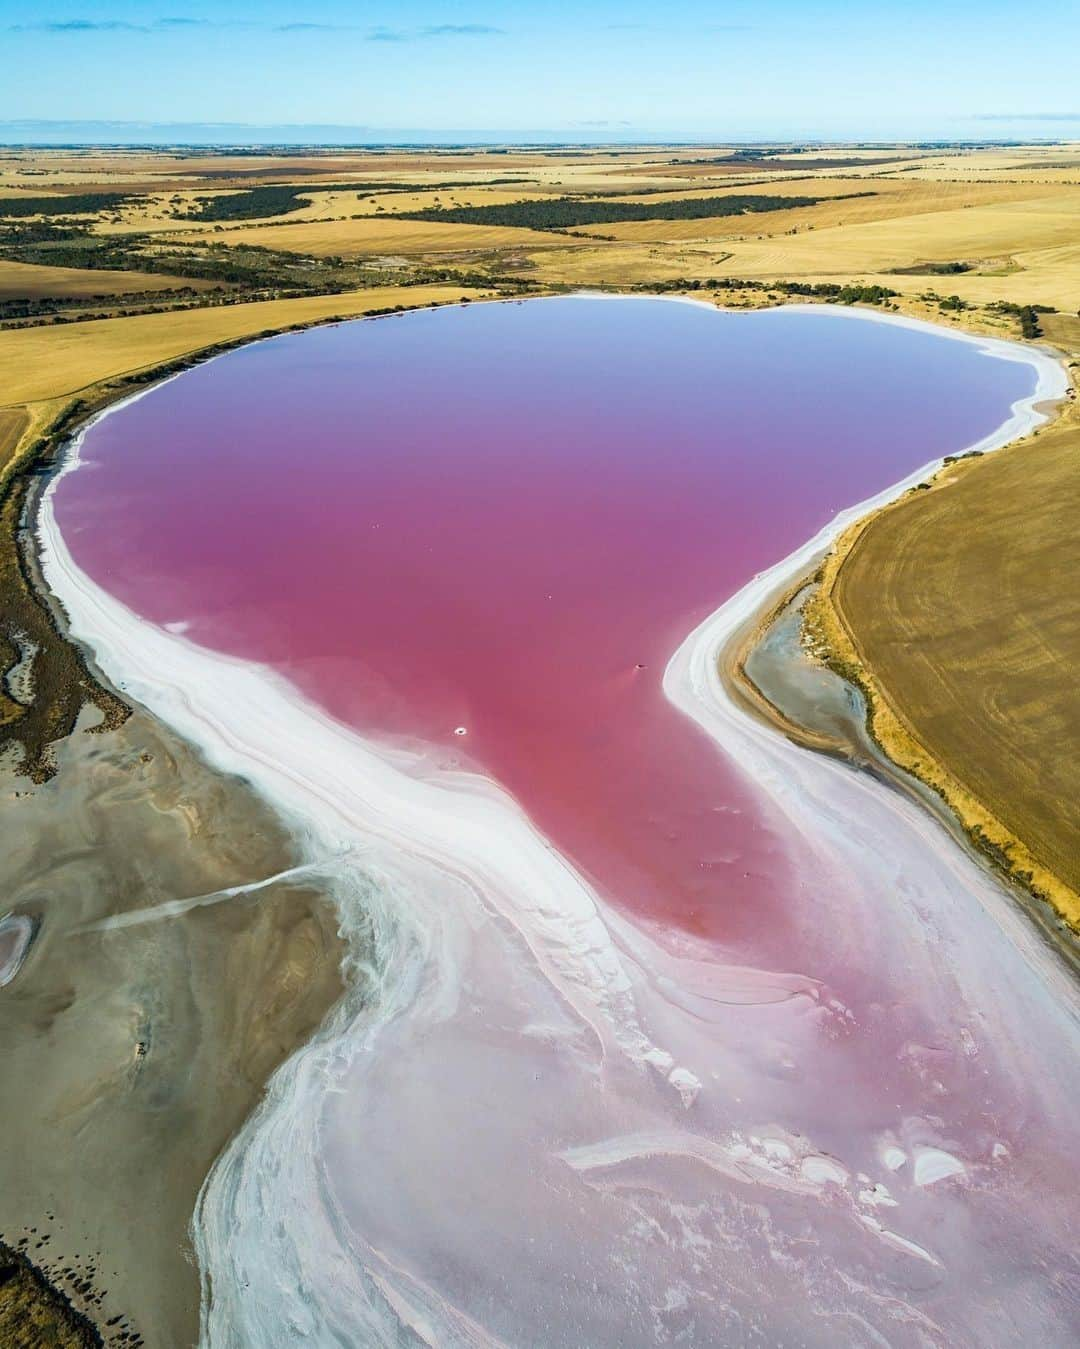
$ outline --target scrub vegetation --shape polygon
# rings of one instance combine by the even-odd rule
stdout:
[[[0,218],[4,219],[43,216],[95,215],[115,210],[129,200],[126,193],[97,193],[34,197],[19,195],[0,197]]]
[[[423,191],[428,185],[422,184],[385,182],[352,182],[293,185],[264,185],[239,192],[222,193],[198,197],[195,209],[182,214],[182,218],[205,221],[265,219],[290,213],[312,205],[311,193],[352,193],[361,198],[376,194]],[[475,185],[469,182],[451,181],[440,185],[447,188]],[[512,178],[488,180],[489,185],[517,181]]]
[[[819,199],[814,197],[747,195],[738,194],[719,197],[684,197],[655,202],[565,198],[528,200],[487,206],[437,208],[404,214],[402,218],[466,224],[485,224],[544,230],[562,230],[577,226],[651,220],[695,220],[791,209],[816,205]]]
[[[28,1258],[24,1249],[30,1242],[23,1236],[14,1248],[0,1241],[0,1342],[9,1349],[88,1349],[105,1343],[88,1317],[73,1309],[70,1303]],[[142,1338],[137,1336],[128,1342],[136,1349]]]
[[[678,278],[671,281],[640,285],[634,289],[644,293],[692,293],[702,291],[737,291],[765,293],[774,298],[778,296],[806,298],[847,305],[864,304],[881,305],[898,295],[898,291],[879,285],[794,282],[777,282],[769,283],[739,278],[709,278],[704,281],[686,278]]]

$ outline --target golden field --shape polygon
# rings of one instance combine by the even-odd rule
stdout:
[[[208,290],[208,283],[202,280],[134,271],[101,271],[58,266],[47,266],[0,260],[0,301],[20,297],[35,299],[45,297],[117,297],[140,292],[164,291],[187,287],[197,290]]]
[[[680,277],[880,283],[900,292],[899,307],[916,307],[927,290],[959,295],[971,305],[1040,303],[1073,312],[1080,303],[1080,146],[963,149],[903,147],[830,147],[744,158],[722,147],[557,151],[330,151],[277,155],[125,151],[10,151],[0,162],[0,202],[27,195],[60,198],[93,192],[125,192],[126,201],[84,221],[94,237],[144,249],[249,248],[310,256],[325,268],[329,259],[406,260],[408,267],[456,265],[531,280],[538,286],[623,285]],[[503,225],[395,219],[403,212],[561,197],[652,203],[731,194],[819,196],[817,205],[752,215],[587,223],[566,233]],[[223,199],[258,188],[289,186],[307,194],[284,214],[196,219],[201,198]],[[903,268],[961,262],[968,270],[945,278],[907,274]],[[52,294],[46,277],[26,275],[26,294]],[[54,286],[78,288],[66,261]],[[116,280],[117,292],[155,287]],[[0,248],[7,267],[20,260],[10,249]],[[15,296],[18,284],[5,284],[2,296]]]
[[[234,226],[225,231],[224,243],[234,246],[243,244],[294,251],[299,250],[321,257],[398,256],[427,257],[432,261],[443,261],[446,253],[468,255],[506,249],[536,248],[537,231],[508,227],[400,220],[389,214],[382,216],[302,221],[295,224]],[[556,235],[539,239],[545,249],[571,246],[571,242]]]

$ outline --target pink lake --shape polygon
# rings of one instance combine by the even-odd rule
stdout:
[[[1075,1030],[1007,899],[920,810],[838,764],[744,734],[721,746],[666,698],[661,680],[674,652],[710,613],[848,509],[938,458],[991,437],[1039,384],[1037,367],[940,334],[824,310],[733,314],[669,301],[571,298],[446,309],[289,335],[233,352],[164,384],[89,428],[78,467],[54,484],[51,509],[76,569],[142,620],[203,649],[267,667],[366,742],[418,751],[426,782],[460,768],[496,782],[596,896],[631,1037],[665,1051],[619,1060],[566,972],[582,952],[546,964],[535,932],[493,903],[467,867],[403,871],[424,959],[382,987],[388,1014],[376,1037],[360,1007],[337,1060],[302,1059],[274,1105],[222,1162],[201,1219],[221,1317],[207,1343],[272,1342],[284,1318],[320,1343],[397,1343],[392,1326],[436,1326],[432,1343],[1008,1345],[1031,1333],[1064,1345],[1076,1325],[1075,1263],[1068,1251],[1075,1112]],[[175,695],[213,717],[211,683]],[[350,786],[311,780],[326,805]]]
[[[998,427],[1035,382],[1031,367],[988,359],[970,345],[828,314],[719,314],[677,303],[572,299],[424,313],[291,335],[233,353],[164,386],[91,429],[81,455],[90,470],[63,479],[56,493],[58,519],[79,566],[138,613],[159,624],[182,623],[191,641],[275,667],[335,717],[368,734],[421,741],[489,774],[513,793],[546,835],[626,911],[772,957],[791,943],[791,881],[781,845],[732,766],[662,696],[661,673],[691,628],[759,571],[782,559],[844,507],[868,497],[936,456],[969,446]]]

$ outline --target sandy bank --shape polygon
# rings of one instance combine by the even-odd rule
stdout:
[[[137,710],[123,727],[106,735],[71,737],[59,747],[59,774],[42,787],[5,773],[0,798],[0,826],[8,843],[0,860],[0,881],[9,906],[36,934],[0,997],[0,1032],[8,1081],[22,1084],[0,1099],[0,1129],[7,1154],[24,1162],[6,1169],[0,1201],[0,1234],[11,1244],[28,1235],[28,1254],[110,1337],[128,1329],[163,1349],[194,1343],[198,1327],[199,1283],[188,1231],[198,1191],[213,1161],[258,1101],[268,1075],[314,1030],[341,992],[336,917],[316,877],[290,876],[247,890],[291,866],[293,849],[277,821],[243,784],[215,775],[175,736]],[[166,906],[190,896],[203,902],[178,914]]]

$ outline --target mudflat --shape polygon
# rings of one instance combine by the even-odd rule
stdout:
[[[0,1002],[0,1043],[5,1081],[23,1084],[0,1100],[0,1131],[7,1155],[24,1161],[7,1169],[0,1199],[0,1240],[23,1251],[77,1311],[88,1313],[109,1342],[177,1347],[193,1343],[198,1332],[199,1276],[189,1248],[188,1228],[203,1178],[227,1141],[256,1105],[269,1074],[316,1029],[341,992],[341,950],[334,909],[315,884],[289,875],[246,893],[242,888],[288,871],[297,861],[281,825],[245,785],[216,773],[144,713],[137,711],[118,729],[91,735],[82,728],[58,747],[58,775],[40,786],[8,772],[0,789],[0,828],[7,843],[0,860],[5,906],[33,921],[34,937]],[[44,1296],[35,1312],[51,1333],[61,1334]],[[33,1285],[22,1270],[19,1285],[33,1304]]]

